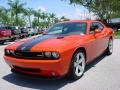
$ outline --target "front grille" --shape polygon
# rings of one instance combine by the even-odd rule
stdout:
[[[15,57],[16,58],[23,59],[36,60],[58,60],[58,58],[54,58],[51,54],[51,57],[49,57],[45,56],[45,52],[35,52],[25,51],[21,50],[23,51],[19,50],[20,51],[16,50],[17,51],[9,50],[5,50],[5,56]]]
[[[11,56],[17,58],[31,59],[43,59],[44,57],[44,56],[43,52],[35,52],[21,51],[14,51],[14,53],[9,56]]]
[[[28,72],[41,72],[41,70],[39,69],[30,68],[26,68],[15,66],[12,67],[15,69],[20,70]]]

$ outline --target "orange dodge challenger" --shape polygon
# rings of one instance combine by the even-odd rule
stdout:
[[[109,28],[102,23],[98,21],[90,20],[76,20],[72,21],[68,21],[59,23],[54,25],[47,31],[41,36],[34,38],[26,40],[23,40],[10,45],[5,48],[5,53],[4,58],[7,64],[11,67],[11,71],[14,72],[30,75],[59,77],[69,74],[73,79],[79,79],[83,74],[84,73],[86,64],[88,64],[103,53],[107,54],[108,55],[112,54],[113,50],[113,40],[114,34],[111,28]]]

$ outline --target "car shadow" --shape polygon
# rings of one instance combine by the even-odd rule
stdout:
[[[39,78],[35,78],[23,76],[13,74],[9,74],[9,75],[3,77],[3,79],[11,83],[19,86],[24,87],[35,89],[50,90],[57,90],[65,85],[73,82],[74,81],[66,78],[57,78],[59,79],[55,78],[44,78],[46,77],[42,78],[43,77]]]
[[[18,75],[12,73],[10,74],[9,74],[3,77],[2,79],[7,81],[11,83],[19,86],[24,87],[35,89],[50,90],[57,90],[64,86],[73,82],[75,81],[68,78],[65,78],[67,77],[56,79],[58,78],[35,78],[29,77]],[[96,67],[94,66],[102,60],[102,59],[106,57],[105,55],[101,55],[101,56],[95,59],[95,61],[94,61],[88,65],[87,65],[86,69],[85,73],[86,72],[90,69],[92,68],[90,67]]]
[[[86,72],[93,67],[95,67],[96,64],[97,66],[97,62],[98,63],[106,57],[108,56],[104,53],[98,57],[93,61],[86,66],[86,68],[85,72]]]

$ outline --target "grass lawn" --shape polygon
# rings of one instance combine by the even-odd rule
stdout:
[[[115,37],[116,39],[120,39],[120,31],[116,32],[115,33]]]

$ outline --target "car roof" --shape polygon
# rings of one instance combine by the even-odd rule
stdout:
[[[70,21],[66,21],[60,22],[57,24],[62,23],[69,23],[82,22],[99,22],[101,21],[93,20],[72,20]]]

